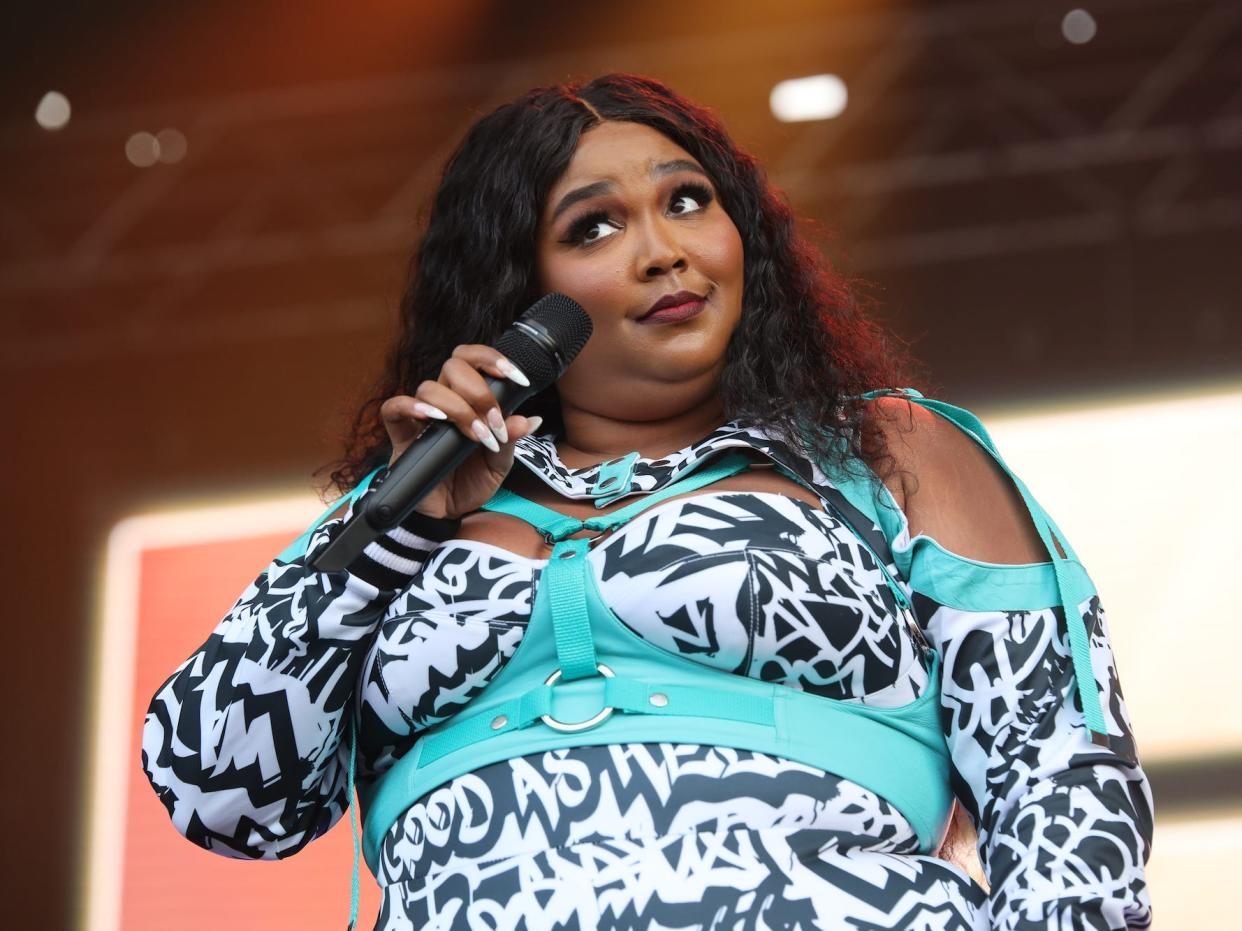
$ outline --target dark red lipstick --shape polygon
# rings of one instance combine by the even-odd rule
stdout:
[[[681,291],[660,297],[645,314],[637,319],[641,323],[666,323],[679,322],[695,316],[703,310],[706,302],[705,296],[688,291]]]

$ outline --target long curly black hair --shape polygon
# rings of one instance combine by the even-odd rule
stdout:
[[[903,347],[864,313],[852,284],[829,269],[817,249],[797,232],[792,209],[766,179],[756,159],[736,146],[717,117],[652,78],[610,73],[586,83],[539,87],[483,117],[469,130],[446,165],[399,307],[399,334],[380,379],[354,418],[343,459],[333,464],[329,488],[347,491],[392,454],[378,409],[389,396],[414,393],[421,381],[435,378],[457,344],[491,342],[540,295],[536,267],[536,230],[548,192],[567,168],[582,134],[603,120],[633,122],[654,128],[691,154],[714,182],[721,204],[740,233],[744,251],[743,313],[728,348],[719,391],[727,417],[757,422],[827,464],[862,458],[873,465],[886,459],[885,445],[870,408],[856,396],[871,389],[901,384],[909,366]],[[529,400],[518,413],[544,417],[543,431],[564,432],[555,386]]]

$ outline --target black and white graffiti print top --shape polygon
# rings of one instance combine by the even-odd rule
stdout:
[[[1077,702],[1063,610],[1022,610],[1000,602],[983,610],[938,602],[913,578],[900,580],[912,597],[921,633],[942,656],[941,715],[951,758],[951,787],[976,824],[988,893],[949,861],[919,854],[916,832],[894,808],[872,792],[830,773],[764,754],[690,744],[632,744],[557,750],[489,765],[445,784],[416,802],[387,833],[378,874],[383,893],[377,928],[510,929],[598,928],[1117,929],[1149,926],[1152,915],[1143,872],[1153,832],[1150,787],[1138,761],[1099,599],[1082,604],[1111,747],[1092,745]],[[347,719],[358,703],[362,724],[358,771],[362,783],[385,771],[424,731],[458,712],[498,673],[520,644],[545,562],[470,539],[433,543],[401,527],[380,538],[348,572],[317,574],[307,564],[339,531],[343,518],[320,526],[305,557],[270,563],[205,641],[156,692],[145,720],[143,766],[178,830],[197,844],[228,857],[272,859],[289,856],[339,821],[346,807]],[[778,493],[711,490],[662,502],[603,539],[588,555],[602,595],[623,623],[657,646],[719,669],[851,702],[891,707],[908,703],[929,687],[917,637],[902,621],[870,550],[829,511]],[[828,481],[813,464],[757,427],[733,422],[666,458],[627,460],[617,496],[657,490],[723,450],[749,447],[823,488]],[[599,482],[598,467],[570,469],[547,436],[519,440],[517,461],[567,498],[590,498]],[[890,546],[898,552],[911,544],[905,522]]]

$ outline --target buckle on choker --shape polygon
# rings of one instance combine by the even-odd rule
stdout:
[[[542,715],[541,720],[550,727],[556,730],[564,732],[576,732],[586,730],[598,725],[608,718],[615,709],[611,706],[605,706],[597,714],[586,720],[578,722],[563,722],[554,718],[549,714]],[[551,687],[559,680],[562,674],[558,667],[545,681],[545,685]],[[614,677],[613,671],[601,662],[597,667],[597,671],[605,677]]]

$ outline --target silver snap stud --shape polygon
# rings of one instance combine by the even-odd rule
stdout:
[[[507,715],[501,714],[494,718],[491,724],[492,729],[498,730],[506,726],[508,722]]]
[[[664,693],[657,693],[652,694],[649,698],[651,704],[656,707],[664,707],[668,705],[669,699]]]

